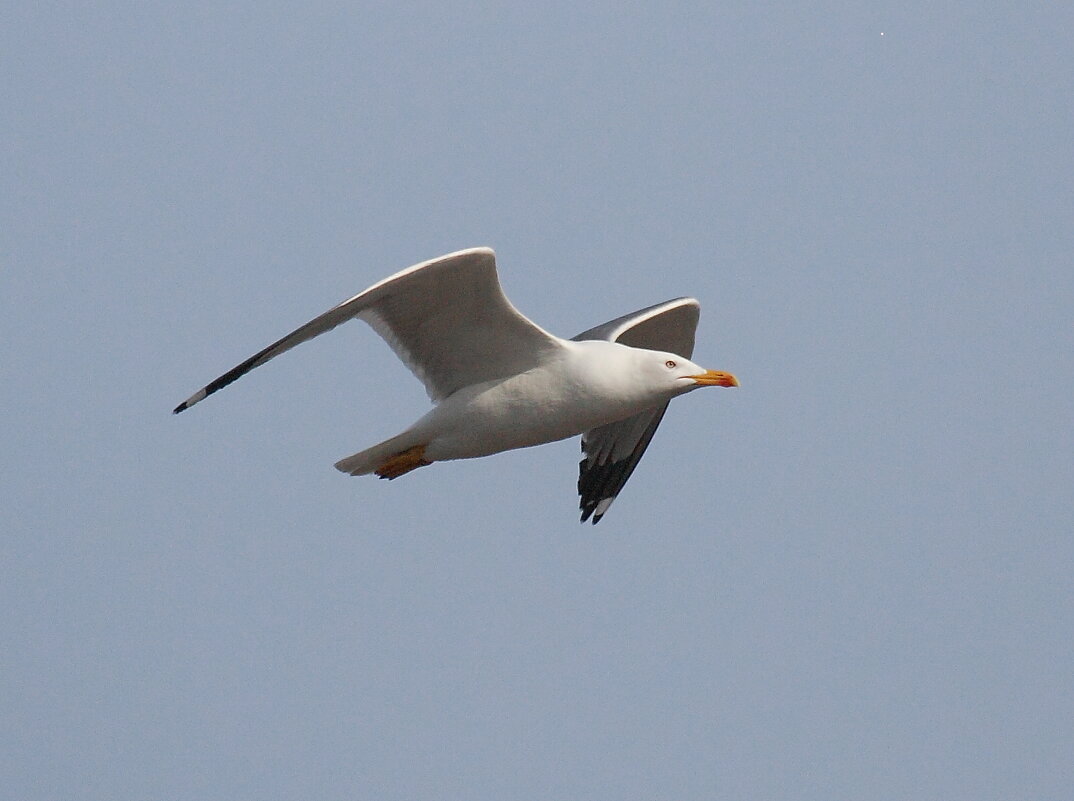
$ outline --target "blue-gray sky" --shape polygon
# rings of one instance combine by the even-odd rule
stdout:
[[[6,11],[0,46],[3,478],[0,772],[9,797],[23,799],[915,799],[1070,799],[1074,790],[1074,252],[1073,13],[1061,4],[453,3],[100,3],[19,3]],[[743,386],[677,399],[636,475],[599,527],[577,524],[577,441],[425,469],[391,483],[341,477],[332,462],[400,430],[428,407],[423,390],[371,330],[356,322],[284,356],[178,418],[168,412],[200,385],[329,306],[408,264],[474,244],[495,246],[506,291],[522,312],[562,336],[666,298],[694,294],[704,305],[695,360],[739,375]]]

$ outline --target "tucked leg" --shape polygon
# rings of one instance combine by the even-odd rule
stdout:
[[[394,455],[382,464],[374,471],[378,477],[386,479],[394,479],[422,466],[426,466],[433,463],[424,459],[425,445],[418,445]]]

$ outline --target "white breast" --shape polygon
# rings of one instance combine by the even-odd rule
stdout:
[[[427,437],[426,457],[433,461],[480,457],[503,451],[546,443],[577,435],[592,428],[630,416],[666,399],[638,387],[629,374],[629,354],[621,353],[630,349],[608,343],[572,343],[573,347],[561,358],[551,360],[529,371],[509,378],[468,387],[454,393],[415,424],[413,431]],[[579,347],[598,344],[601,348]]]

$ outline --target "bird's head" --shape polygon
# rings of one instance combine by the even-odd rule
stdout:
[[[682,394],[706,386],[738,387],[739,383],[736,377],[730,373],[705,369],[685,358],[672,353],[656,351],[640,351],[643,356],[642,368],[653,383],[665,386],[672,395]]]

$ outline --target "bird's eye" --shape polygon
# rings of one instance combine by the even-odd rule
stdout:
[[[665,363],[665,366],[670,369],[674,369],[677,365],[675,361],[671,360],[667,360]]]

